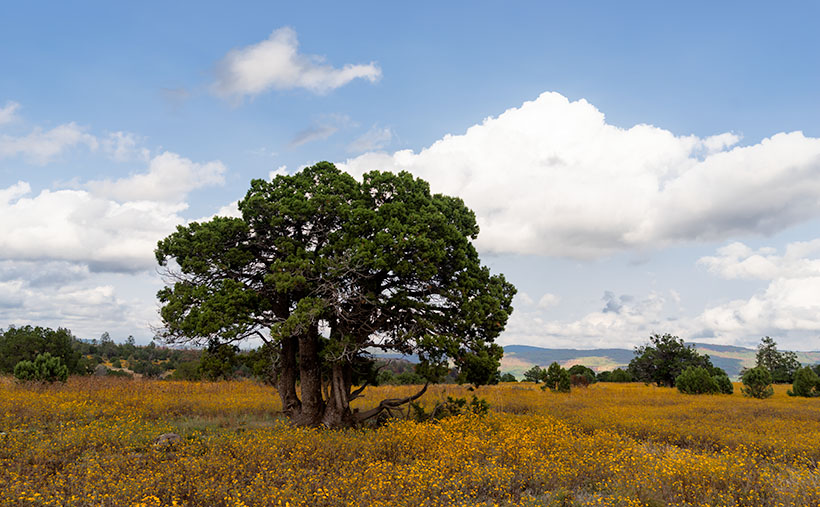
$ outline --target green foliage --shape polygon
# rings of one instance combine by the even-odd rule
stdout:
[[[743,384],[741,390],[744,396],[762,399],[772,396],[774,391],[771,385],[772,381],[771,373],[764,367],[759,366],[747,370],[742,376],[741,380]]]
[[[796,372],[801,366],[795,353],[790,351],[782,352],[777,349],[776,342],[771,338],[767,336],[762,338],[757,350],[756,357],[756,366],[765,368],[772,374],[772,383],[791,383],[794,381]]]
[[[718,385],[719,392],[723,394],[727,394],[731,395],[734,391],[734,387],[732,382],[726,374],[713,374],[712,377]]]
[[[571,384],[575,386],[586,386],[597,381],[596,373],[590,368],[580,364],[577,364],[572,366],[567,370],[570,375]]]
[[[500,375],[499,382],[517,382],[516,376],[511,373],[507,372],[506,372]]]
[[[632,374],[627,370],[621,368],[617,368],[610,372],[603,372],[598,376],[598,380],[602,382],[615,382],[622,383],[631,382],[634,380]]]
[[[60,357],[53,357],[50,353],[46,353],[37,355],[34,361],[22,360],[14,367],[14,375],[18,380],[25,381],[33,381],[48,382],[52,383],[56,381],[65,382],[69,373],[68,368],[62,361]]]
[[[59,328],[55,331],[49,328],[27,326],[19,327],[10,326],[6,331],[0,330],[0,373],[13,373],[17,364],[22,361],[34,361],[39,354],[49,353],[53,357],[60,358],[62,362],[68,369],[69,374],[83,374],[87,372],[86,364],[79,364],[80,354],[74,348],[77,340],[68,329]]]
[[[810,397],[820,396],[820,378],[811,367],[804,367],[798,369],[795,374],[792,389],[786,392],[789,396]]]
[[[544,380],[545,371],[540,366],[536,365],[531,368],[523,373],[524,381],[538,383]]]
[[[220,343],[214,340],[209,346],[201,355],[199,363],[199,373],[202,379],[213,381],[220,380],[228,380],[234,378],[234,371],[237,367],[239,363],[237,355],[239,350],[236,345]]]
[[[452,363],[459,369],[459,380],[477,385],[496,381],[502,349],[494,343],[509,319],[515,288],[500,275],[493,275],[482,265],[472,242],[479,232],[474,213],[457,198],[430,193],[429,184],[406,173],[370,172],[360,182],[325,161],[291,175],[255,181],[239,205],[242,218],[216,217],[204,223],[189,223],[158,243],[156,257],[161,266],[177,265],[168,285],[158,293],[164,327],[159,334],[167,343],[205,343],[214,339],[228,344],[253,336],[266,336],[277,349],[275,381],[285,406],[314,411],[303,419],[314,425],[322,418],[325,402],[318,391],[323,376],[333,371],[335,387],[346,393],[326,400],[336,406],[332,414],[349,414],[347,403],[356,360],[371,349],[419,356],[419,374],[432,381],[446,376]],[[312,398],[300,406],[294,390],[299,377],[302,397]]]
[[[173,380],[179,380],[198,381],[202,379],[202,376],[199,368],[200,362],[197,360],[193,361],[184,361],[177,364],[175,369],[169,378]]]
[[[681,338],[667,334],[652,334],[648,344],[635,348],[635,357],[631,360],[628,368],[635,380],[647,383],[655,383],[659,386],[674,387],[676,378],[688,367],[703,367],[708,369],[713,368],[709,355],[700,355],[693,346],[686,345]]]
[[[542,390],[548,388],[552,391],[559,392],[569,392],[571,387],[570,376],[569,372],[556,362],[552,362],[547,369],[544,378],[545,385],[542,386]]]
[[[428,414],[420,404],[414,402],[410,404],[410,408],[413,419],[420,422],[425,421],[438,421],[446,418],[468,413],[474,414],[480,416],[484,416],[489,412],[490,404],[485,400],[474,395],[469,402],[464,398],[453,398],[448,396],[446,402],[438,402]]]
[[[675,385],[680,392],[686,394],[712,394],[720,392],[720,387],[715,379],[706,368],[689,366],[675,379]]]

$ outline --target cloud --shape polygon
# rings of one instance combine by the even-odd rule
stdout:
[[[355,125],[347,115],[335,114],[324,115],[313,125],[295,134],[289,145],[293,148],[315,141],[327,139],[342,128]]]
[[[150,325],[158,320],[154,300],[143,297],[133,298],[127,296],[128,291],[117,285],[136,286],[146,293],[156,292],[161,283],[155,274],[143,274],[131,275],[124,279],[115,279],[91,272],[86,268],[72,263],[56,261],[39,262],[21,261],[0,261],[0,321],[7,325],[37,325],[55,328],[65,326],[81,338],[94,338],[107,330],[120,341],[130,334],[138,335],[145,343],[151,335]]]
[[[606,301],[618,301],[617,311],[612,311],[607,308],[587,313],[574,320],[547,320],[541,312],[517,308],[512,315],[500,342],[504,344],[523,344],[553,348],[596,348],[629,347],[643,343],[652,332],[667,332],[680,333],[679,329],[687,329],[677,325],[670,330],[666,296],[654,291],[642,299],[625,296],[619,296],[607,290],[602,298]]]
[[[97,138],[75,123],[71,122],[48,130],[37,127],[29,134],[25,136],[0,135],[0,159],[17,156],[23,156],[31,162],[42,165],[61,155],[66,151],[77,146],[84,145],[93,151],[97,149],[99,145]]]
[[[200,165],[173,153],[166,152],[152,159],[146,172],[115,181],[93,181],[86,184],[86,189],[44,190],[32,197],[29,183],[21,181],[0,191],[0,244],[0,260],[25,261],[61,261],[85,265],[94,272],[135,272],[155,268],[153,252],[157,242],[186,220],[179,213],[188,207],[183,198],[193,189],[222,183],[225,168],[219,161]]]
[[[165,152],[151,159],[147,172],[135,174],[118,180],[101,180],[88,182],[86,186],[94,195],[113,199],[120,202],[135,201],[155,201],[173,203],[182,202],[190,191],[207,186],[220,185],[224,183],[224,175],[226,168],[219,160],[200,164],[171,152]]]
[[[272,89],[283,90],[302,88],[321,94],[331,91],[359,78],[374,82],[381,78],[381,70],[375,63],[363,64],[348,64],[339,69],[324,63],[323,57],[298,53],[297,33],[291,28],[285,27],[276,30],[264,41],[242,48],[231,50],[216,66],[216,80],[212,85],[213,92],[221,97],[239,99],[249,96],[254,96]]]
[[[275,170],[269,172],[268,175],[268,179],[272,181],[274,179],[278,176],[286,176],[290,173],[287,172],[287,165],[281,165]]]
[[[556,305],[560,302],[560,298],[554,294],[549,293],[545,293],[539,300],[537,306],[542,309],[546,309]]]
[[[777,250],[770,248],[754,250],[741,243],[736,242],[719,249],[716,256],[703,257],[698,261],[711,272],[726,279],[756,279],[768,282],[767,286],[747,299],[736,299],[707,308],[697,319],[700,324],[726,339],[739,340],[766,335],[791,337],[786,339],[798,340],[801,332],[820,333],[820,238],[810,241],[787,244],[783,255],[777,255]]]
[[[126,132],[118,131],[109,134],[106,138],[100,141],[103,148],[114,161],[121,162],[136,160],[142,160],[147,161],[150,157],[150,151],[142,146],[142,140],[136,135]]]
[[[19,109],[20,105],[19,103],[12,101],[7,101],[4,107],[0,107],[0,125],[13,122],[17,119],[16,112]]]
[[[327,139],[339,130],[338,126],[326,124],[324,125],[314,125],[295,134],[289,144],[292,147],[297,147],[314,141]]]
[[[393,137],[393,131],[388,127],[383,128],[375,126],[369,130],[350,144],[347,149],[350,152],[356,152],[360,153],[366,151],[378,150],[382,149],[389,144]]]
[[[607,123],[603,114],[585,100],[571,101],[557,93],[544,93],[538,98],[471,127],[462,135],[447,135],[422,151],[403,150],[390,154],[369,152],[338,165],[355,176],[371,170],[406,170],[429,181],[433,191],[460,196],[476,213],[481,229],[477,245],[484,252],[537,254],[586,259],[603,257],[621,251],[638,251],[697,241],[721,241],[740,235],[768,235],[820,215],[820,139],[806,137],[800,132],[780,133],[751,146],[737,146],[738,136],[728,132],[709,137],[679,136],[661,128],[643,124],[624,129]]]
[[[44,190],[34,197],[23,197],[29,193],[27,183],[18,184],[0,192],[0,229],[5,232],[0,238],[0,255],[2,259],[11,260],[65,261],[89,265],[92,270],[131,272],[153,268],[155,263],[152,253],[157,241],[174,230],[176,225],[185,221],[178,213],[186,208],[186,204],[169,204],[146,201],[120,203],[97,196],[82,190]]]

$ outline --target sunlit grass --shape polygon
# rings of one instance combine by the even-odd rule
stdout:
[[[273,388],[252,382],[198,383],[89,378],[73,378],[65,385],[30,387],[0,378],[0,505],[205,505],[209,506],[280,505],[719,505],[820,505],[820,400],[789,398],[781,386],[770,400],[753,400],[740,396],[685,396],[674,390],[634,384],[598,384],[563,395],[543,391],[531,384],[507,384],[470,391],[460,386],[432,386],[422,401],[428,408],[447,397],[484,397],[493,407],[487,417],[461,416],[433,424],[400,419],[375,429],[328,431],[290,427],[278,414],[279,404]],[[385,397],[405,397],[418,387],[387,386],[369,389],[355,407],[366,409]],[[182,435],[182,442],[163,447],[152,445],[156,437],[169,431]]]

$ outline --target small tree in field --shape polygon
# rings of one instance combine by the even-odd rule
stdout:
[[[533,382],[537,384],[544,379],[545,371],[544,369],[537,365],[536,365],[531,368],[523,373],[524,381]]]
[[[820,395],[818,388],[820,388],[820,377],[809,367],[805,367],[797,370],[794,376],[793,388],[786,393],[790,396],[813,397]]]
[[[556,362],[553,362],[547,369],[544,377],[545,385],[542,386],[542,390],[548,388],[553,391],[560,392],[569,392],[571,387],[570,377],[569,372]]]
[[[14,375],[18,380],[25,381],[56,382],[55,381],[66,382],[68,375],[68,368],[59,357],[52,357],[50,353],[38,354],[33,362],[26,360],[18,362],[14,369]]]
[[[656,383],[659,387],[663,386],[674,387],[676,378],[689,366],[697,367],[712,368],[713,366],[708,355],[699,354],[693,346],[687,345],[679,337],[668,334],[652,334],[648,343],[635,349],[635,356],[630,362],[628,369],[636,381],[641,381],[647,383]]]
[[[743,386],[741,390],[745,396],[761,399],[767,398],[773,395],[774,391],[771,385],[772,381],[771,373],[765,367],[756,367],[748,370],[744,373],[741,379]]]

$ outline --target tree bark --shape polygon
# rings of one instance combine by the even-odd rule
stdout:
[[[337,362],[332,366],[329,398],[323,419],[322,424],[327,427],[332,428],[351,426],[354,421],[349,405],[350,389],[350,365],[345,363]]]
[[[301,413],[301,403],[296,392],[297,366],[296,354],[299,345],[297,336],[283,337],[280,343],[280,360],[277,384],[277,389],[282,403],[283,411],[289,418],[293,418]]]
[[[324,412],[325,405],[322,395],[322,380],[321,361],[319,355],[319,333],[316,325],[311,325],[307,333],[299,337],[300,382],[302,411],[294,420],[298,425],[309,426],[315,426],[321,423]]]

